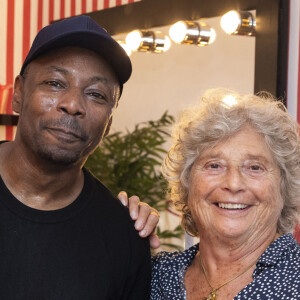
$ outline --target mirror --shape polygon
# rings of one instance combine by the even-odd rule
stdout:
[[[216,40],[211,44],[206,46],[186,45],[172,43],[170,49],[165,53],[133,52],[131,56],[133,71],[131,78],[124,86],[124,91],[114,116],[112,131],[124,131],[125,128],[132,129],[136,123],[159,119],[165,111],[176,117],[179,111],[196,102],[207,88],[224,87],[234,89],[243,93],[254,93],[255,36],[229,36],[220,27],[220,17],[211,18],[198,20],[207,24],[216,31]],[[159,31],[168,36],[170,26],[150,28],[150,30]],[[126,34],[113,36],[117,40],[125,40]]]

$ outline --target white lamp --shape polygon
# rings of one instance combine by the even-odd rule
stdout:
[[[223,15],[220,22],[222,28],[227,34],[234,35],[250,35],[248,36],[254,35],[256,22],[253,16],[250,12],[246,11],[240,11],[232,10]]]
[[[205,23],[201,22],[200,23],[191,21],[179,21],[170,27],[169,34],[170,38],[175,42],[181,44],[193,44],[203,46],[210,44],[215,40],[216,34],[214,30],[209,26]]]
[[[161,53],[166,51],[170,48],[171,44],[169,37],[164,35],[160,32],[156,31],[157,32],[145,30],[135,30],[131,32],[126,36],[126,43],[132,51],[139,51],[150,52]]]

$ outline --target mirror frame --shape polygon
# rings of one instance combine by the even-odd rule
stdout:
[[[255,93],[261,91],[267,91],[279,98],[285,103],[287,80],[287,63],[289,16],[289,1],[281,0],[176,0],[142,0],[142,1],[94,12],[87,14],[107,30],[112,35],[128,32],[135,29],[144,29],[169,25],[174,23],[179,20],[196,20],[202,18],[206,18],[220,16],[230,10],[256,10],[256,21],[255,68],[254,89]]]

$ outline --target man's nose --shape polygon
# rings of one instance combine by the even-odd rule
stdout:
[[[73,116],[83,117],[86,114],[85,105],[84,95],[82,93],[79,89],[71,89],[63,94],[60,98],[58,102],[58,106],[57,108],[58,110]]]
[[[227,170],[223,183],[223,188],[232,192],[232,193],[236,193],[245,189],[245,182],[243,176],[243,175],[239,169],[240,168],[231,168]]]

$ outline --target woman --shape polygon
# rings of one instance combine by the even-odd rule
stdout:
[[[162,252],[153,259],[152,289],[151,300],[168,299],[300,299],[300,247],[290,233],[299,220],[300,190],[300,147],[297,124],[287,112],[281,102],[272,99],[268,96],[239,95],[228,90],[211,90],[206,93],[197,106],[185,112],[178,123],[174,135],[174,143],[165,161],[163,169],[171,187],[170,197],[178,209],[182,211],[182,225],[189,234],[200,238],[200,243],[183,252],[168,253]],[[226,102],[230,93],[231,105]]]

